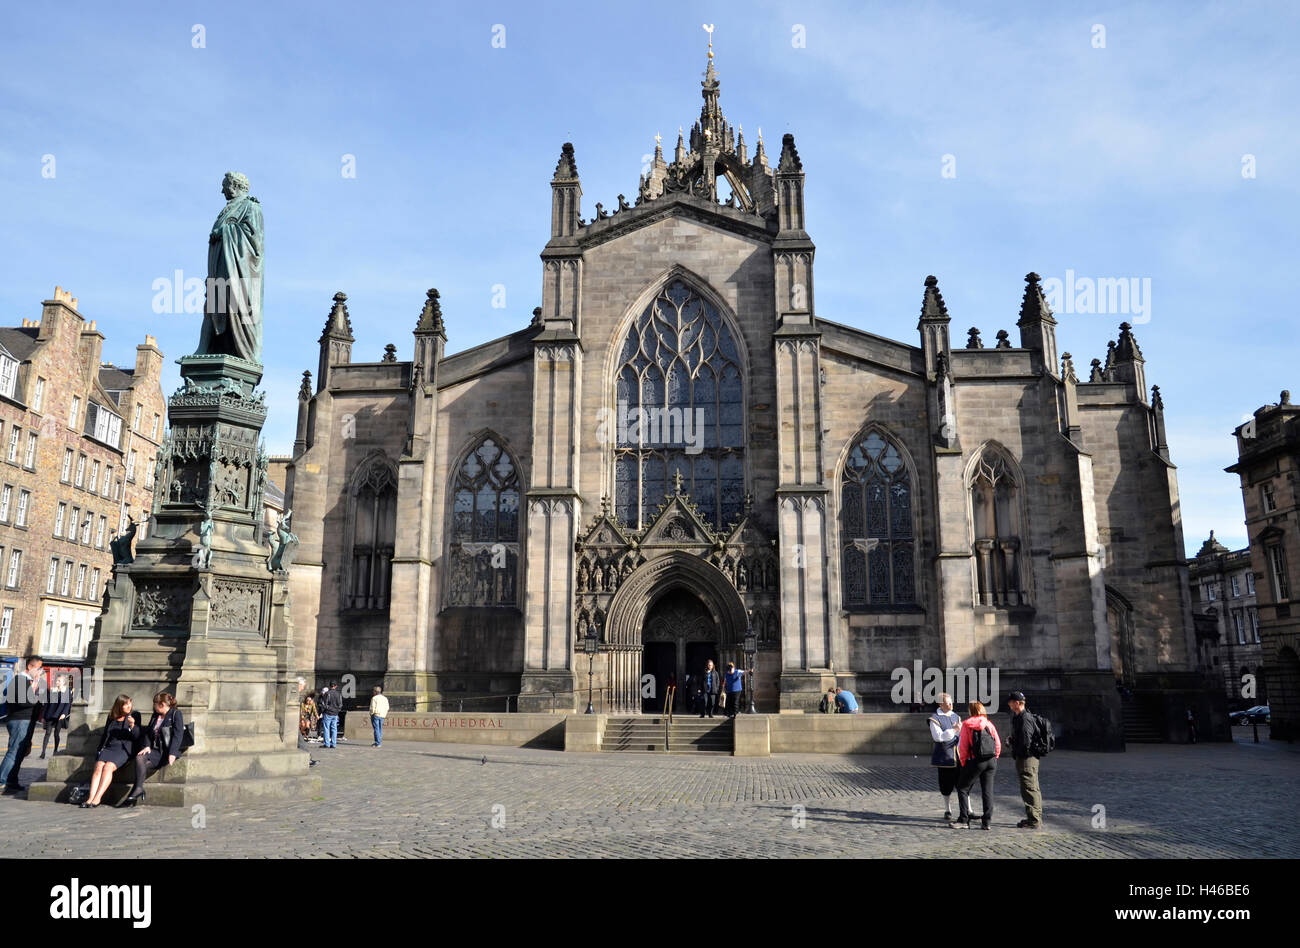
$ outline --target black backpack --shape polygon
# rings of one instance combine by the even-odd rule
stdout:
[[[1029,751],[1032,757],[1040,758],[1049,754],[1055,748],[1055,736],[1050,721],[1043,716],[1035,714],[1033,717],[1035,725],[1035,733],[1030,742]]]
[[[971,733],[969,758],[976,761],[983,761],[996,757],[996,746],[994,738],[986,727],[982,728],[972,728]]]

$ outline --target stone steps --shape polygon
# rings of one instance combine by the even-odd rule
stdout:
[[[668,744],[665,752],[665,717],[652,715],[610,719],[601,741],[601,751],[625,753],[684,753],[722,755],[732,755],[734,748],[733,729],[729,720],[687,718],[674,718],[668,729]]]
[[[1123,735],[1126,743],[1165,743],[1163,733],[1159,723],[1146,714],[1132,700],[1124,700],[1123,705]]]
[[[145,783],[145,805],[186,806],[202,803],[319,795],[320,777],[309,773],[309,756],[301,751],[281,749],[256,753],[197,753],[184,755],[174,764],[151,773]],[[50,759],[45,781],[31,784],[28,793],[30,801],[66,802],[72,788],[81,783],[88,783],[93,772],[94,755],[59,754]],[[115,803],[128,793],[134,781],[134,768],[129,765],[115,771],[113,783],[104,798],[107,803]]]

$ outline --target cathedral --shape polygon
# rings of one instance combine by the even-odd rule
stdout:
[[[1057,352],[1056,323],[1037,274],[1027,275],[1013,332],[953,331],[936,277],[918,278],[918,338],[897,342],[845,324],[816,309],[813,243],[805,219],[805,171],[791,133],[773,159],[723,115],[711,48],[698,118],[667,157],[659,144],[634,194],[583,218],[576,150],[564,143],[551,180],[550,238],[542,249],[542,304],[516,333],[449,355],[447,323],[432,288],[414,325],[412,358],[356,363],[346,294],[337,293],[325,324],[315,378],[304,372],[286,500],[301,544],[290,577],[298,664],[310,679],[355,675],[360,695],[381,681],[398,709],[583,710],[591,672],[596,709],[625,715],[662,710],[667,686],[701,670],[706,659],[747,667],[749,638],[759,712],[815,711],[828,686],[853,690],[866,711],[902,710],[891,693],[896,668],[996,668],[1002,691],[1022,689],[1074,747],[1121,747],[1127,719],[1141,716],[1165,732],[1200,693],[1178,493],[1158,387],[1148,387],[1143,354],[1127,322],[1080,379],[1070,354]]]

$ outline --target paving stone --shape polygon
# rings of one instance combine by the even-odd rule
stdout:
[[[352,743],[329,751],[310,745],[323,783],[322,798],[207,807],[204,828],[194,828],[194,813],[169,808],[95,809],[0,796],[0,825],[10,858],[88,856],[288,857],[717,857],[724,838],[727,855],[750,857],[994,857],[1173,858],[1300,857],[1300,843],[1284,788],[1300,780],[1300,748],[1281,744],[1148,745],[1113,754],[1057,751],[1042,763],[1046,827],[1036,833],[1014,829],[1023,814],[1011,760],[999,763],[992,833],[945,827],[935,773],[925,758],[788,754],[762,758],[603,754],[390,741],[383,749]],[[43,778],[43,760],[23,769],[23,781]],[[1095,806],[1105,807],[1106,828],[1093,828]],[[804,826],[794,827],[795,805],[803,807]]]

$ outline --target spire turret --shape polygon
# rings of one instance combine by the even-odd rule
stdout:
[[[323,332],[319,340],[320,353],[317,377],[317,392],[324,390],[329,384],[330,371],[333,366],[349,364],[352,345],[355,341],[346,304],[347,294],[339,290],[333,297],[333,305],[327,318]]]
[[[1126,321],[1119,325],[1120,334],[1117,341],[1109,344],[1107,362],[1108,376],[1112,381],[1132,383],[1136,389],[1137,397],[1143,401],[1147,400],[1147,388],[1145,380],[1145,360],[1133,334],[1131,324]]]
[[[552,215],[552,239],[574,237],[580,224],[580,201],[582,192],[572,143],[565,142],[554,173],[551,185],[553,190]]]
[[[1041,361],[1042,370],[1055,377],[1060,371],[1055,334],[1055,328],[1057,324],[1040,283],[1041,277],[1032,271],[1025,278],[1026,286],[1017,324],[1020,330],[1021,348],[1032,350]]]

